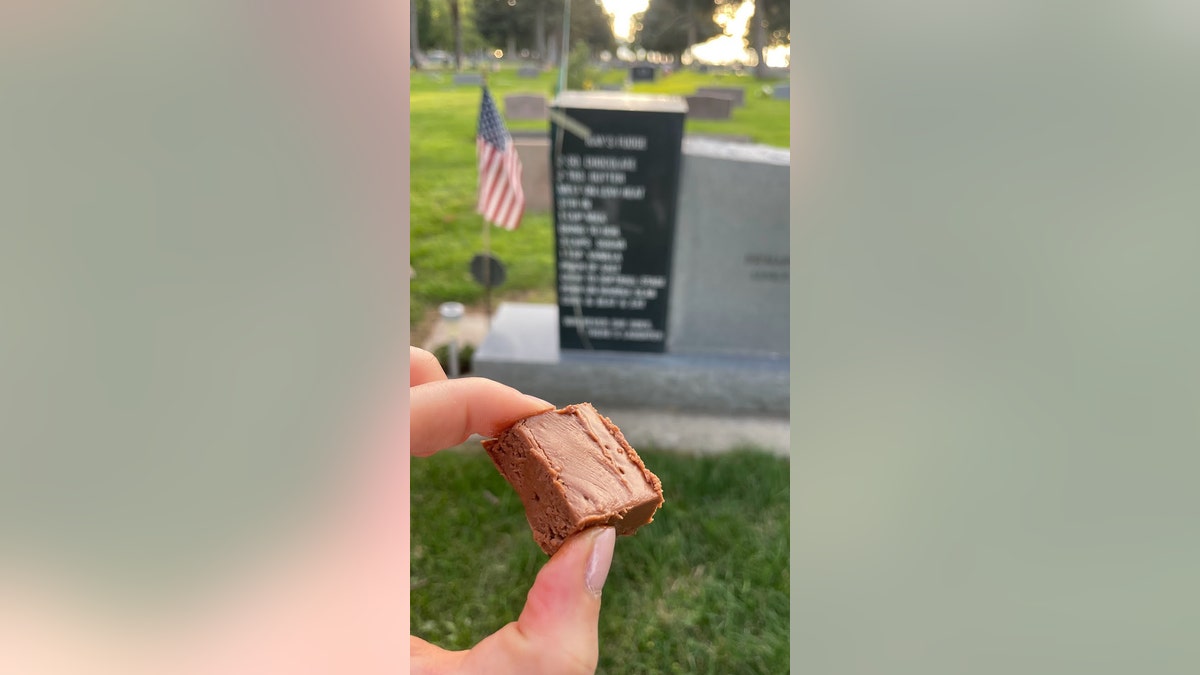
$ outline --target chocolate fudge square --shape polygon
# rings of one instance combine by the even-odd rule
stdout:
[[[649,522],[663,502],[661,481],[650,472],[616,426],[589,403],[580,403],[522,419],[483,445],[500,472],[520,496],[536,542],[548,555],[553,555],[569,537],[590,527],[602,525],[613,526],[619,535],[630,535]]]

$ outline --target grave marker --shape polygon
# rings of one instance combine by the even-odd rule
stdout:
[[[546,97],[539,94],[511,94],[504,97],[506,119],[514,120],[542,120],[546,119],[548,109]]]
[[[665,348],[676,204],[685,104],[679,97],[621,94],[605,92],[564,92],[554,103],[554,112],[569,119],[567,125],[552,117],[551,142],[558,152],[551,162],[557,256],[557,281],[561,348],[572,349],[662,352]],[[584,138],[563,127],[585,126]]]
[[[745,89],[741,87],[722,87],[712,86],[710,87],[699,87],[696,91],[696,95],[721,97],[731,99],[736,107],[740,107],[744,106],[745,100]]]
[[[694,119],[717,120],[726,120],[731,118],[734,104],[732,99],[720,96],[696,95],[690,95],[686,97],[688,109],[687,116]]]
[[[630,77],[630,81],[635,82],[654,82],[656,77],[656,70],[653,66],[647,65],[636,65],[631,67],[629,71]]]

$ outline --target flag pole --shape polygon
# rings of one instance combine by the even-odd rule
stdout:
[[[560,94],[567,90],[567,72],[569,61],[569,40],[570,18],[571,0],[563,0],[564,4],[564,13],[562,43],[560,58],[560,70],[558,86],[558,93]]]
[[[491,258],[490,245],[490,225],[487,220],[486,216],[481,216],[483,229],[482,234],[483,262],[484,296],[485,319],[487,327],[490,329],[491,311],[491,266],[490,262]],[[482,77],[483,87],[485,91],[488,83],[488,76],[486,72],[482,72]]]
[[[482,234],[483,252],[483,277],[485,290],[484,299],[485,315],[489,329],[492,311],[491,294],[491,266],[490,237],[491,227],[486,218],[482,216],[483,230]]]

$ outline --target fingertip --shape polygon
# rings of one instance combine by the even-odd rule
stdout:
[[[486,378],[470,377],[425,383],[410,389],[410,448],[413,455],[427,455],[465,441],[472,434],[493,437],[519,420],[555,408],[551,403],[524,394],[510,386]]]
[[[603,527],[593,538],[593,543],[585,573],[585,581],[587,588],[598,598],[601,594],[610,569],[615,547],[616,533],[613,527]]]
[[[546,411],[554,409],[557,409],[557,406],[536,396],[525,394],[525,398],[534,406]]]
[[[431,382],[444,381],[447,377],[440,362],[434,354],[414,346],[410,346],[409,369],[409,386],[412,387]]]

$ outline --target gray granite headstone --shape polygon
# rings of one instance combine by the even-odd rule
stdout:
[[[739,107],[744,106],[745,98],[745,90],[741,87],[699,87],[696,92],[698,95],[724,97],[729,98],[734,102],[734,105]]]
[[[547,118],[547,98],[540,94],[511,94],[504,97],[506,119],[514,120],[543,120]]]
[[[684,139],[691,139],[733,143],[749,144],[753,142],[753,138],[745,134],[697,133],[686,133]]]
[[[541,72],[539,68],[531,66],[521,66],[518,71],[518,77],[524,79],[530,79],[537,78]]]
[[[548,212],[551,207],[550,166],[550,144],[548,134],[543,130],[534,132],[512,132],[513,143],[522,165],[522,188],[525,198],[525,208],[527,213]]]
[[[734,105],[733,99],[727,97],[702,95],[690,95],[686,97],[688,108],[688,117],[695,119],[722,120],[730,119]]]
[[[747,416],[786,417],[789,411],[789,382],[788,359],[728,354],[717,355],[561,350],[558,341],[559,307],[551,304],[502,303],[491,322],[491,330],[473,357],[474,373],[512,386],[560,406],[586,399],[599,407]]]
[[[787,355],[789,331],[789,260],[790,154],[787,149],[689,138],[684,142],[668,333],[669,353]]]
[[[790,100],[790,85],[782,85],[780,86],[776,86],[773,91],[773,98],[781,100]]]
[[[483,79],[481,75],[477,73],[455,73],[453,80],[454,85],[483,85]]]

